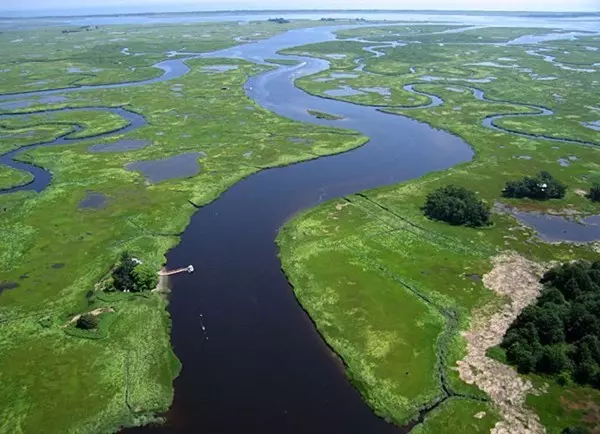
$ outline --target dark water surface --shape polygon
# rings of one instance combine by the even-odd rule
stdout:
[[[470,159],[473,154],[468,145],[456,137],[407,118],[382,113],[373,108],[310,96],[293,85],[294,78],[328,68],[328,63],[322,60],[292,57],[302,62],[299,66],[285,67],[251,78],[246,85],[247,93],[262,106],[281,115],[300,121],[355,129],[370,137],[369,143],[353,151],[286,167],[266,170],[237,183],[218,199],[195,214],[179,245],[168,254],[168,268],[194,264],[195,274],[175,276],[169,309],[173,319],[172,342],[184,369],[175,381],[175,399],[165,427],[138,429],[143,432],[270,433],[390,433],[403,431],[375,416],[345,377],[340,363],[331,353],[298,303],[280,267],[274,240],[280,227],[295,213],[332,198],[416,177],[434,170],[440,170]],[[328,30],[311,29],[290,32],[260,43],[237,47],[210,55],[216,57],[241,57],[259,62],[276,56],[276,51],[282,48],[332,38]],[[308,108],[343,116],[343,121],[317,120],[306,112]]]
[[[157,183],[165,180],[190,177],[199,173],[201,169],[198,160],[200,153],[185,153],[161,159],[153,160],[145,160],[129,163],[125,166],[129,170],[141,172],[146,178],[149,183]]]
[[[101,209],[105,207],[107,202],[107,198],[104,194],[92,191],[87,191],[85,197],[79,202],[78,207],[81,209]]]
[[[539,238],[547,242],[562,242],[560,241],[579,243],[585,243],[600,240],[600,216],[592,216],[579,220],[568,219],[564,217],[537,213],[532,213],[513,211],[512,213],[519,221],[535,230]]]

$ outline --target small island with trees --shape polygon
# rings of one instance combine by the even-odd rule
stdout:
[[[534,177],[526,176],[520,180],[508,181],[503,191],[504,197],[511,198],[528,198],[538,200],[556,199],[563,198],[567,189],[566,185],[557,180],[549,173],[545,171],[541,171]]]
[[[427,195],[423,210],[426,216],[433,220],[437,220],[446,222],[452,225],[460,225],[474,227],[480,227],[490,225],[490,210],[486,203],[477,197],[475,193],[460,186],[448,185],[435,190]]]
[[[279,18],[271,18],[266,21],[274,23],[279,24],[286,24],[290,23],[290,21],[282,17],[277,17]]]
[[[113,291],[132,292],[138,292],[149,291],[157,287],[158,281],[158,275],[155,269],[151,266],[140,261],[132,256],[125,250],[121,255],[119,263],[114,268],[109,279],[102,284],[102,290],[109,292]]]

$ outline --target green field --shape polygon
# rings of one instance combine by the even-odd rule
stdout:
[[[566,427],[594,428],[600,399],[597,391],[572,384],[561,388],[550,378],[519,378],[509,368],[491,360],[479,377],[494,378],[494,369],[514,382],[533,381],[535,394],[520,393],[512,404],[496,396],[489,397],[460,379],[455,366],[466,354],[465,340],[459,331],[479,330],[506,301],[485,287],[481,278],[492,270],[491,259],[509,251],[546,266],[551,261],[598,257],[598,244],[544,244],[533,232],[505,213],[494,213],[490,228],[478,229],[451,226],[425,218],[421,210],[426,194],[438,187],[453,183],[473,190],[491,206],[499,202],[526,210],[581,215],[598,213],[600,208],[582,195],[598,177],[600,150],[593,146],[555,142],[491,130],[481,124],[490,115],[539,113],[538,104],[555,112],[547,117],[506,117],[495,124],[515,132],[600,144],[598,132],[582,125],[600,118],[600,109],[594,95],[600,79],[600,69],[590,72],[568,70],[526,52],[530,50],[564,50],[579,54],[581,63],[593,64],[594,51],[582,47],[599,45],[596,37],[585,36],[573,41],[552,41],[532,46],[473,45],[472,42],[505,42],[523,35],[547,33],[547,29],[490,28],[435,35],[420,34],[391,36],[385,27],[340,32],[341,36],[386,41],[421,41],[403,46],[376,49],[386,53],[378,58],[362,49],[375,44],[352,41],[335,41],[298,47],[286,52],[324,58],[331,62],[332,69],[297,81],[299,86],[312,94],[333,98],[326,91],[344,86],[357,90],[376,87],[389,89],[390,96],[369,92],[337,98],[361,104],[383,106],[382,110],[414,118],[462,137],[477,153],[473,161],[414,181],[373,190],[335,200],[297,215],[285,225],[278,237],[283,267],[298,297],[324,337],[348,365],[347,374],[378,414],[401,425],[448,393],[455,395],[431,412],[413,432],[485,432],[514,411],[526,418],[539,418],[548,432],[559,433]],[[546,169],[569,187],[566,198],[542,202],[502,198],[502,190],[506,181]],[[411,108],[427,103],[429,98],[402,89],[411,83],[420,92],[441,97],[445,103],[434,108]],[[469,87],[481,89],[491,101],[477,101]],[[519,432],[519,425],[508,425],[508,432]],[[582,50],[592,53],[588,61]],[[571,157],[569,165],[559,163]]]

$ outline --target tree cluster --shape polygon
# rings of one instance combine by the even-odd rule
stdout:
[[[549,172],[541,171],[534,177],[526,176],[520,180],[508,181],[503,191],[504,197],[517,198],[529,198],[539,200],[544,200],[564,197],[567,188],[566,185],[557,180]]]
[[[114,269],[112,273],[113,286],[117,291],[132,292],[140,292],[154,289],[158,282],[158,277],[156,272],[151,266],[144,264],[140,264],[133,259],[128,252],[122,252],[120,261]]]
[[[267,20],[270,22],[271,22],[279,24],[285,24],[290,23],[290,21],[284,18],[280,17],[278,18],[271,18]]]
[[[446,222],[455,225],[461,225],[475,227],[485,226],[489,224],[490,214],[489,208],[482,200],[478,199],[475,193],[459,186],[449,185],[439,188],[428,194],[423,210],[426,216],[432,219]]]
[[[526,308],[509,329],[501,345],[506,351],[507,360],[516,366],[521,373],[533,372],[558,375],[559,382],[566,382],[572,379],[578,382],[600,388],[600,262],[577,261],[572,263],[566,263],[545,273],[541,281],[544,285],[541,295],[536,304]]]

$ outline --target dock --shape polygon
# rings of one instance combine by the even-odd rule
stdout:
[[[189,265],[187,266],[188,267],[171,270],[166,270],[164,269],[158,272],[159,276],[169,276],[177,274],[186,272],[189,273],[193,273],[194,269],[193,265]]]

